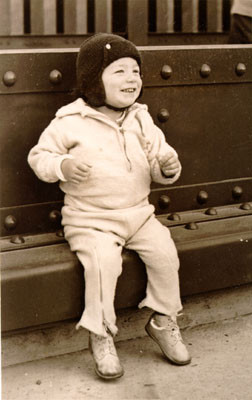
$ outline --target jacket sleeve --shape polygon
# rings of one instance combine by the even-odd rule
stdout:
[[[61,170],[61,164],[64,159],[69,158],[73,158],[68,152],[68,147],[65,139],[63,134],[59,130],[57,126],[58,119],[56,117],[43,132],[41,135],[37,145],[34,146],[30,151],[28,155],[28,162],[30,166],[38,177],[40,179],[46,182],[52,183],[59,180],[66,181]]]
[[[178,158],[177,152],[167,143],[164,135],[162,131],[154,123],[148,111],[142,110],[138,113],[138,117],[142,130],[142,137],[144,145],[144,150],[146,154],[151,170],[151,175],[153,182],[160,183],[165,185],[174,183],[179,177],[182,169],[181,164],[178,173],[175,175],[170,177],[166,177],[161,170],[158,158],[164,156],[168,153],[173,152]]]

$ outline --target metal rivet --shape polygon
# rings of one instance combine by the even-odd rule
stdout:
[[[24,238],[23,237],[19,235],[16,235],[12,237],[10,241],[11,243],[16,244],[21,244],[25,242]]]
[[[176,221],[180,221],[181,219],[180,215],[176,213],[174,213],[170,214],[167,218],[169,220]]]
[[[162,78],[165,79],[169,79],[171,77],[172,73],[172,68],[168,65],[163,65],[162,69],[160,73]]]
[[[170,115],[169,114],[168,110],[163,108],[163,109],[160,110],[157,116],[158,120],[161,122],[166,122],[169,118]]]
[[[7,230],[11,230],[15,229],[17,225],[17,221],[16,217],[12,215],[8,215],[5,219],[4,221],[4,225]]]
[[[246,71],[246,67],[244,63],[238,63],[235,70],[236,70],[236,74],[239,76],[245,75],[244,74]]]
[[[235,186],[232,191],[232,194],[234,199],[238,199],[242,196],[243,192],[243,189],[239,186]]]
[[[166,195],[162,195],[162,197],[161,195],[158,201],[158,203],[161,209],[165,209],[168,208],[171,202],[170,198]]]
[[[57,85],[57,84],[61,83],[62,79],[62,75],[61,72],[55,69],[50,72],[49,78],[50,82]]]
[[[64,233],[62,229],[56,232],[56,236],[60,237],[64,237]]]
[[[245,210],[251,210],[252,208],[251,204],[249,203],[245,203],[241,205],[240,208],[240,209]]]
[[[191,230],[196,230],[198,229],[198,225],[194,222],[191,222],[185,225],[185,227],[186,229]]]
[[[208,77],[210,75],[211,71],[211,69],[209,65],[205,64],[203,64],[200,70],[200,75],[204,78]]]
[[[217,210],[215,208],[211,207],[212,208],[207,209],[205,212],[206,215],[217,215]]]
[[[5,73],[3,77],[3,83],[7,86],[13,86],[15,84],[16,80],[16,74],[12,71],[9,71],[5,72]]]
[[[202,191],[199,192],[197,196],[197,200],[199,204],[203,204],[207,202],[209,197],[207,192],[202,190]]]
[[[49,217],[50,221],[55,222],[59,222],[61,218],[61,214],[60,211],[56,210],[52,210],[49,215]]]

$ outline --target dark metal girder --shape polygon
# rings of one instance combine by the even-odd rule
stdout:
[[[170,46],[152,46],[139,47],[143,58],[144,87],[157,87],[214,84],[252,82],[252,57],[251,53],[252,45],[236,46],[225,46],[181,46],[177,48]],[[75,84],[75,64],[78,48],[69,49],[0,50],[0,74],[1,78],[0,85],[0,94],[56,92],[64,92],[71,91]],[[166,65],[171,67],[171,73],[168,79],[162,71]],[[209,72],[207,70],[205,66],[209,66]]]
[[[2,331],[9,331],[79,317],[84,305],[83,294],[84,285],[83,280],[83,271],[75,255],[71,253],[66,243],[9,251],[2,253]],[[252,215],[241,217],[198,223],[198,229],[186,229],[184,225],[169,228],[177,246],[181,263],[180,273],[181,291],[182,296],[248,283],[252,281]],[[144,297],[146,281],[145,269],[137,254],[131,251],[123,251],[123,272],[118,281],[115,305],[117,309],[134,306]]]
[[[6,208],[0,211],[0,220],[3,221],[2,232],[2,238],[0,238],[0,245],[1,251],[7,251],[33,247],[38,247],[42,245],[58,243],[64,241],[61,223],[61,216],[60,212],[62,204],[61,202],[27,206]],[[178,193],[180,190],[167,189],[152,191],[150,198],[151,202],[155,205],[158,217],[164,225],[169,227],[183,225],[194,222],[210,221],[252,215],[252,202],[246,201],[249,197],[248,193],[238,198],[237,203],[228,205],[216,206],[219,202],[207,201],[201,205],[196,201],[196,194],[200,192],[194,186],[195,201],[195,207],[188,210],[184,207],[179,206],[184,202],[180,203]],[[194,199],[194,195],[189,196],[190,192],[187,187],[184,193],[181,189],[181,197],[186,196]],[[241,197],[245,201],[240,204]],[[164,203],[164,199],[169,199],[165,202]],[[224,204],[228,204],[227,200]]]

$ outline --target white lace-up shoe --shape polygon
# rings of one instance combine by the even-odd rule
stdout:
[[[145,329],[148,334],[159,346],[166,357],[172,362],[178,365],[185,365],[190,363],[191,359],[190,355],[182,339],[179,328],[176,321],[176,317],[167,316],[154,313],[150,318],[145,328]]]
[[[95,362],[95,370],[98,376],[104,379],[115,379],[120,377],[125,373],[121,365],[115,348],[113,338],[109,332],[107,337],[100,336],[90,332],[89,335],[89,346]]]

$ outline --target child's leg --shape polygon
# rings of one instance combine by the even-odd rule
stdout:
[[[72,251],[76,252],[78,257],[84,268],[85,284],[85,309],[77,327],[82,326],[90,331],[89,344],[95,363],[95,370],[99,377],[106,379],[113,379],[121,377],[124,372],[119,360],[113,340],[113,335],[117,334],[116,317],[114,309],[114,299],[117,280],[122,270],[122,244],[116,235],[92,229],[82,229],[75,227],[65,226],[65,236],[71,247]]]
[[[98,335],[107,336],[107,328],[114,336],[117,332],[116,321],[116,317],[114,309],[114,303],[115,291],[118,277],[121,273],[122,269],[122,257],[121,255],[123,242],[117,236],[111,233],[106,233],[92,229],[86,229],[75,227],[65,226],[65,236],[69,243],[72,251],[75,251],[84,268],[85,286],[85,308],[82,316],[76,328],[81,326]]]
[[[139,307],[146,306],[156,311],[151,317],[146,326],[146,330],[150,337],[157,342],[166,357],[171,361],[179,365],[183,365],[188,364],[191,360],[190,355],[181,337],[179,328],[176,322],[176,317],[178,313],[182,308],[180,296],[178,272],[179,266],[179,261],[176,248],[170,234],[169,230],[161,224],[153,215],[136,233],[127,244],[127,247],[136,250],[146,265],[147,274],[148,278],[146,294],[146,298],[140,303]]]
[[[176,316],[182,308],[180,297],[179,280],[178,274],[179,266],[179,261],[176,248],[170,234],[170,231],[164,226],[152,215],[145,223],[126,244],[126,247],[137,251],[146,266],[148,279],[146,293],[146,298],[140,303],[139,307],[146,306],[153,309],[158,312],[163,314]]]

